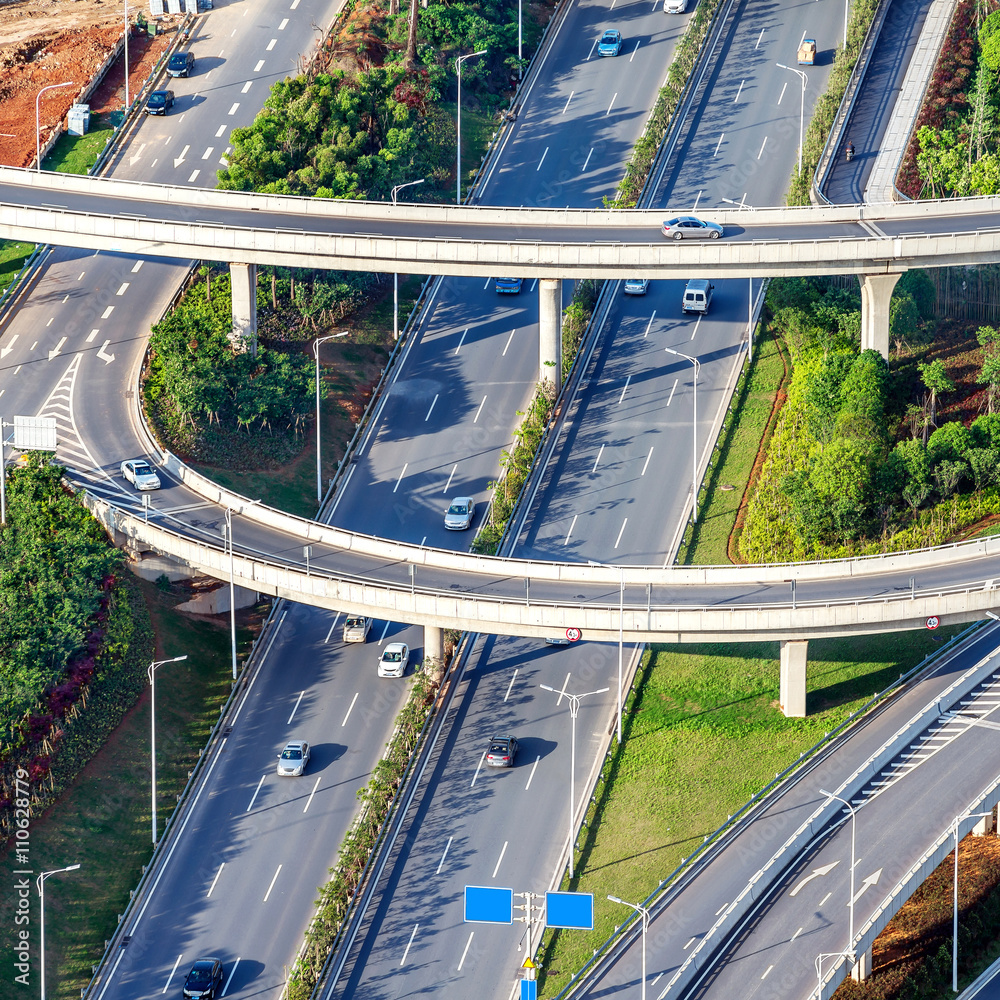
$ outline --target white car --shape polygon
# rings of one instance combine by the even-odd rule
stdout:
[[[345,619],[343,629],[343,642],[366,642],[368,634],[373,624],[373,619],[370,617],[351,615]]]
[[[120,471],[123,478],[134,485],[140,491],[160,489],[161,483],[155,470],[144,460],[128,460],[121,463]]]
[[[310,757],[310,748],[308,743],[304,741],[290,741],[278,756],[277,772],[278,776],[301,776],[304,772]]]
[[[624,280],[623,289],[624,294],[629,295],[645,295],[648,289],[649,279],[643,278],[633,278]]]
[[[456,497],[451,502],[445,515],[444,526],[450,530],[465,530],[470,527],[475,514],[475,500],[470,497]]]
[[[405,643],[396,642],[387,644],[378,661],[378,676],[386,678],[402,677],[408,664],[409,650]]]

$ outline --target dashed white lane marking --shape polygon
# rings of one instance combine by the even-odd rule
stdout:
[[[449,837],[440,861],[435,873],[436,874],[440,874],[442,868],[451,845],[453,838]]]
[[[62,299],[62,304],[65,304],[66,301],[68,301],[69,295],[67,295],[69,294],[65,295],[63,301]]]
[[[468,940],[457,968],[457,971],[461,971],[474,935],[474,931],[470,933]]]
[[[263,902],[267,902],[282,867],[283,865],[279,864],[266,892],[263,898]]]
[[[562,113],[565,114],[569,107],[571,101],[576,91],[572,91],[567,99],[567,100]]]
[[[721,133],[715,149],[713,153],[713,158],[718,155],[719,150],[721,146],[725,132]]]
[[[266,773],[261,778],[247,807],[246,812],[251,811],[257,796],[263,783],[266,778]]]
[[[647,324],[644,334],[644,339],[648,338],[649,331],[650,331],[653,320],[655,318],[656,312],[654,309]]]
[[[758,151],[757,159],[760,160],[765,148],[767,140],[767,136],[765,136],[762,142],[759,152]]]
[[[243,86],[241,90],[241,94],[246,94],[250,89],[252,85],[252,81],[247,81]]]
[[[790,941],[794,941],[802,932],[804,928],[800,927],[791,938]]]
[[[724,903],[716,913],[715,916],[718,916],[722,914],[724,910],[728,907],[729,903],[727,902],[728,903]]]
[[[317,776],[314,786],[303,808],[303,814],[307,811],[311,803],[318,788],[322,776]]]
[[[293,0],[293,1],[290,6],[290,10],[296,10],[299,4],[300,0]]]
[[[742,92],[745,82],[745,80],[741,80],[738,90],[733,103],[737,103]]]
[[[220,125],[214,137],[218,138],[222,136],[228,126]]]
[[[777,104],[780,105],[783,97],[785,93],[787,87],[787,83],[785,83],[782,88],[778,99]]]
[[[602,444],[596,457],[592,470],[592,474],[596,473],[598,465],[603,454],[605,448],[605,444]]]
[[[92,329],[86,340],[87,343],[92,343],[98,334],[100,330],[96,328]]]
[[[165,994],[176,971],[183,956],[183,952],[178,956],[163,988],[161,992]]]
[[[237,968],[242,958],[238,957],[234,963],[221,993],[220,996],[224,997],[226,994],[235,974]]]
[[[253,71],[258,74],[265,64],[265,60],[261,59],[256,64]]]
[[[113,306],[108,306],[102,314],[101,318],[106,319],[110,316],[113,311],[115,307]]]
[[[220,864],[220,866],[215,877],[212,882],[207,894],[207,897],[211,897],[212,891],[213,891],[218,880],[221,875],[222,871],[225,866],[225,862]]]
[[[293,718],[299,706],[304,695],[304,690],[300,692],[300,693],[296,701],[286,722],[286,726],[291,724]]]
[[[136,261],[131,269],[131,273],[137,273],[141,268],[144,262],[143,260]]]
[[[475,417],[473,423],[477,422],[482,411],[485,403],[488,397],[484,395],[483,399],[480,404]]]
[[[46,327],[49,327],[54,321],[54,317],[50,317],[49,321],[47,322]]]
[[[564,545],[568,544],[569,540],[576,523],[578,515],[574,515],[568,532],[567,533],[564,543]]]
[[[435,395],[425,417],[425,423],[429,420],[437,401],[439,397],[439,394],[435,394]]]
[[[686,950],[694,943],[696,939],[695,937],[691,937],[685,945],[683,946],[684,950]]]
[[[194,183],[194,182],[200,173],[200,169],[195,169],[191,174],[188,179],[188,183]]]
[[[289,18],[285,18],[280,22],[278,31],[284,30],[289,22]]]
[[[271,39],[266,48],[268,52],[272,51],[276,43],[277,39]]]
[[[339,622],[341,615],[339,611],[334,618],[330,628],[324,640],[324,644],[329,642],[334,630]]]
[[[549,149],[548,145],[543,152],[543,153],[536,168],[536,173],[540,170]]]
[[[672,387],[665,406],[669,406],[673,398],[676,389],[680,379],[676,377]]]
[[[78,281],[82,280],[85,275],[85,271],[80,273],[77,280]]]
[[[761,980],[766,979],[769,973],[774,968],[773,964],[768,966],[768,967],[761,976]]]
[[[615,543],[614,548],[617,549],[619,545],[625,529],[628,520],[627,516],[624,520]]]
[[[630,64],[632,62],[637,51],[640,46],[641,42],[637,40],[635,48],[632,54],[629,59]]]
[[[228,113],[229,116],[233,116],[236,112],[239,107],[239,102],[235,102],[231,107]]]
[[[508,338],[502,353],[502,356],[506,356],[507,350],[508,350],[515,332],[516,332],[516,328],[512,330]]]
[[[202,156],[202,160],[206,160],[210,158],[215,148],[210,146],[211,147],[207,147],[203,155]]]
[[[591,157],[593,152],[593,147],[589,151],[582,169],[581,170],[581,174],[585,173]]]
[[[128,282],[123,282],[119,288],[116,293],[117,296],[122,296],[128,288],[130,283]]]
[[[491,877],[495,879],[496,877],[508,846],[508,841],[505,841],[502,848],[497,862],[494,869]]]
[[[621,395],[618,402],[618,406],[622,403],[624,399],[631,379],[631,375],[629,374],[623,387]]]
[[[617,91],[613,96],[606,112],[606,116],[610,114],[616,99],[618,95]]]
[[[648,453],[641,472],[639,476],[644,476],[646,471],[653,452],[653,447],[651,446]]]
[[[408,463],[404,463],[404,465],[402,469],[395,485],[393,489],[393,493],[397,492],[398,488],[408,466]]]
[[[417,922],[414,927],[399,963],[401,967],[405,962],[407,956],[419,926]]]
[[[757,42],[755,46],[755,50],[758,49],[764,33],[765,28],[762,28],[758,37]]]
[[[474,786],[474,785],[486,756],[486,749],[482,753],[479,764],[478,764],[473,778],[470,784],[470,788]]]
[[[518,668],[515,668],[512,675],[507,689],[503,701],[507,702],[515,680],[517,676],[518,672]]]
[[[344,718],[342,723],[342,727],[346,726],[346,724],[355,704],[357,701],[359,696],[359,692],[357,692],[352,700],[347,712]]]
[[[540,755],[537,755],[534,763],[530,772],[528,780],[525,787],[526,792],[530,787],[530,785],[540,760]]]
[[[821,907],[828,901],[832,894],[832,892],[830,892],[826,894],[826,896],[821,901],[819,905]]]
[[[456,356],[464,343],[464,341],[468,332],[468,329],[465,329],[462,334],[459,341],[458,345],[455,350]]]
[[[447,494],[449,489],[451,485],[452,480],[457,469],[457,462],[453,467],[443,490],[442,489],[442,494]]]

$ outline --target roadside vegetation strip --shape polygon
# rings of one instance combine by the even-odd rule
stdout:
[[[316,913],[305,937],[305,943],[289,977],[286,993],[287,1000],[308,1000],[315,989],[331,951],[345,925],[351,904],[367,873],[369,862],[377,853],[386,822],[426,728],[438,685],[420,669],[415,673],[409,698],[397,718],[395,732],[384,757],[374,766],[370,782],[357,794],[363,805],[341,847],[338,862],[332,871],[332,878],[321,888]]]
[[[778,668],[776,644],[711,644],[692,646],[653,646],[639,682],[635,708],[626,718],[626,739],[603,776],[588,814],[575,880],[563,887],[595,894],[595,931],[546,933],[539,953],[542,970],[542,996],[555,996],[629,914],[605,900],[609,894],[638,902],[652,895],[664,879],[702,846],[706,832],[719,829],[753,796],[868,701],[874,691],[897,684],[900,675],[937,650],[933,637],[922,631],[895,636],[890,649],[880,635],[810,642],[809,715],[806,719],[785,719],[777,705]]]

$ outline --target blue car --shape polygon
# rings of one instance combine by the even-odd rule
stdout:
[[[613,29],[608,29],[603,34],[598,44],[598,54],[601,56],[617,56],[620,52],[623,40],[620,31]]]

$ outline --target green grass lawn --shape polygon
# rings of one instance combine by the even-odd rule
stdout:
[[[35,248],[35,244],[21,241],[3,240],[0,244],[0,293],[6,290]]]
[[[46,992],[51,1000],[77,1000],[114,931],[151,852],[149,695],[147,691],[100,751],[56,804],[32,822],[30,829],[31,862],[36,872],[81,862],[81,870],[50,878],[46,883]],[[157,774],[160,835],[166,822],[231,689],[229,629],[215,620],[194,618],[171,610],[183,597],[143,584],[156,632],[158,659],[187,654],[189,659],[157,669]],[[13,892],[6,892],[0,907],[7,926],[12,927]],[[20,990],[17,995],[35,995],[38,974],[32,971],[32,990]],[[37,970],[37,948],[32,967]],[[8,871],[14,859],[6,858]]]
[[[105,120],[104,116],[96,114],[91,116],[89,130],[85,136],[72,136],[67,133],[63,134],[43,161],[43,169],[59,172],[83,174],[94,164],[112,135],[114,130],[110,122]]]

